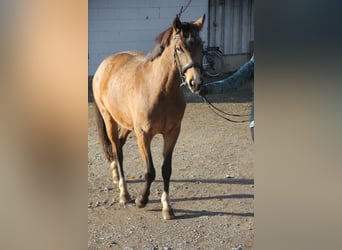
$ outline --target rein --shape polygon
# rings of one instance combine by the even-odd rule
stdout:
[[[228,121],[235,123],[241,123],[250,122],[250,120],[233,120],[227,117],[227,116],[240,117],[246,117],[251,115],[249,114],[232,114],[225,112],[214,105],[204,96],[201,96],[204,101],[205,102],[207,103],[209,108],[217,115],[222,118]]]

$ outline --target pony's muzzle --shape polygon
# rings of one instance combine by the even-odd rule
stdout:
[[[191,79],[189,82],[189,86],[192,92],[198,92],[202,86],[203,84],[203,79],[201,76],[198,80],[194,79]]]

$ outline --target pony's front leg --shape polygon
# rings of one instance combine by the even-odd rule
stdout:
[[[164,159],[164,161],[162,167],[162,174],[164,182],[164,188],[161,199],[162,207],[162,215],[164,220],[169,220],[174,218],[175,216],[172,208],[171,207],[169,199],[169,183],[171,175],[172,169],[171,164],[172,156],[172,152],[169,152]]]
[[[164,159],[162,167],[162,174],[164,182],[164,188],[163,193],[161,198],[163,219],[168,220],[173,219],[175,216],[172,208],[171,207],[169,199],[169,184],[172,171],[172,158],[173,150],[178,138],[180,131],[180,127],[175,127],[170,133],[166,134],[163,135],[164,139],[164,148],[163,153]]]
[[[136,198],[135,202],[137,206],[137,207],[141,208],[145,207],[148,202],[149,199],[150,189],[152,183],[155,179],[155,171],[152,159],[151,151],[150,146],[152,138],[152,136],[142,131],[136,131],[136,133],[138,144],[139,149],[144,162],[146,167],[145,170],[145,184],[143,189],[140,195]]]

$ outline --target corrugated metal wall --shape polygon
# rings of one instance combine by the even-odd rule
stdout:
[[[227,55],[248,54],[251,52],[251,41],[254,41],[254,0],[209,0],[209,4],[208,43],[209,46],[219,46],[222,52]]]

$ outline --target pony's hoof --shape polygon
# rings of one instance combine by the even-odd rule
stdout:
[[[119,200],[120,204],[124,205],[128,205],[126,204],[130,203],[131,199],[129,194],[125,194],[127,195],[124,195],[120,197],[120,202]]]
[[[172,209],[163,209],[162,211],[163,219],[166,220],[171,220],[175,218],[175,217],[174,213]]]
[[[135,203],[138,208],[142,208],[145,207],[148,202],[148,199],[144,199],[141,195],[140,197],[136,198]]]

